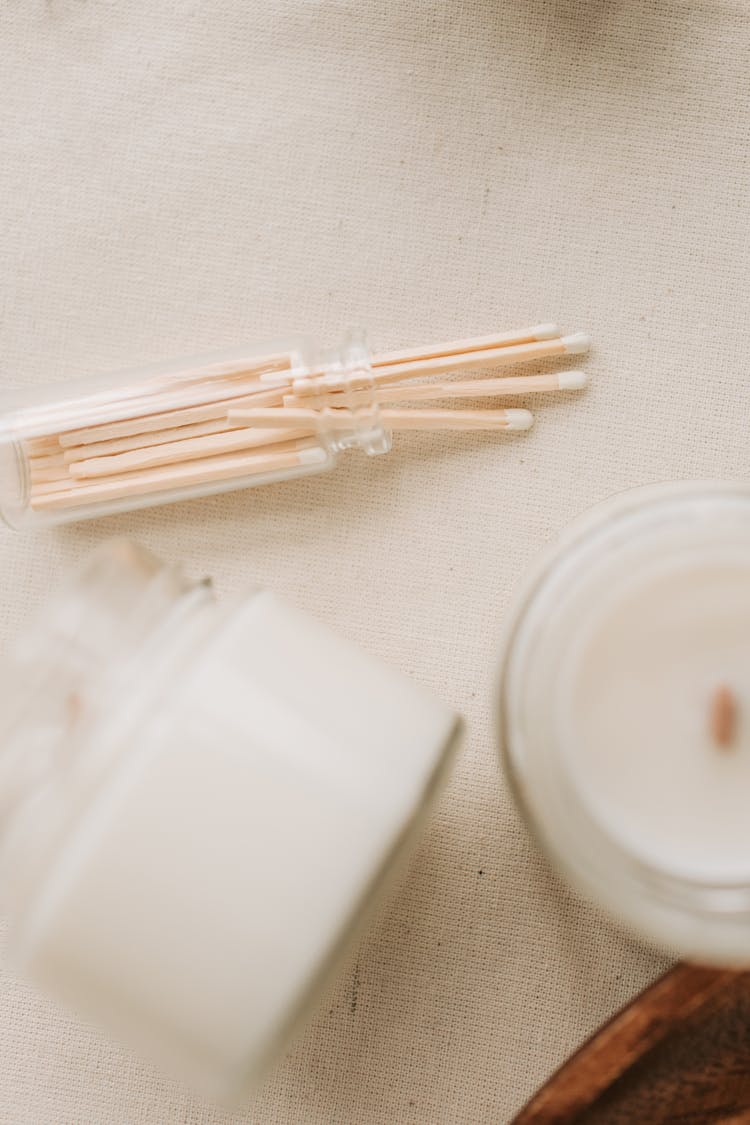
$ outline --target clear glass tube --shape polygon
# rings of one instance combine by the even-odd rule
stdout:
[[[376,399],[365,392],[372,387],[370,356],[361,334],[349,333],[339,348],[325,353],[303,338],[272,341],[242,350],[36,388],[4,392],[0,397],[0,515],[15,528],[76,520],[288,479],[332,468],[340,451],[357,447],[370,454],[388,452],[391,440],[382,427]],[[313,378],[322,386],[358,392],[348,403],[351,428],[328,431],[323,410],[309,433],[296,428],[257,428],[230,419],[229,412],[236,408],[277,406],[293,382]]]
[[[750,585],[750,488],[722,483],[682,483],[634,490],[599,506],[567,530],[524,584],[508,626],[498,694],[498,721],[503,762],[518,803],[539,842],[576,887],[643,937],[675,953],[706,962],[746,967],[750,962],[750,877],[742,807],[747,761],[747,716],[742,717],[738,745],[729,753],[711,745],[705,688],[736,672],[742,684],[748,638],[744,630],[745,594]],[[612,772],[614,732],[617,722],[624,733],[617,741],[620,773]],[[611,732],[611,741],[584,742],[590,729]],[[662,656],[660,645],[675,645],[674,674]],[[671,587],[670,611],[653,623]],[[586,681],[574,679],[581,667],[595,671]],[[621,648],[620,636],[636,638],[630,649]],[[593,650],[602,662],[580,663]],[[737,833],[744,846],[734,848],[730,831]],[[591,637],[603,638],[597,649],[587,648]],[[701,598],[702,589],[719,590],[719,595]],[[613,711],[612,699],[632,705]],[[660,655],[648,664],[648,649]],[[723,596],[721,616],[713,608]],[[646,590],[652,601],[637,600]],[[654,606],[651,619],[642,606]]]

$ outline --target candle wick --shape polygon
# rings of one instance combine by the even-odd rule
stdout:
[[[713,693],[710,707],[709,722],[711,738],[716,748],[725,749],[731,746],[735,738],[738,714],[738,707],[736,697],[729,687],[720,684]]]

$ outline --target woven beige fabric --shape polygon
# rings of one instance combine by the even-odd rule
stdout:
[[[0,1122],[4,1125],[376,1125],[504,1122],[573,1047],[663,968],[666,960],[628,939],[563,889],[529,843],[497,770],[491,712],[498,640],[512,589],[544,543],[575,514],[620,488],[669,477],[744,476],[748,466],[748,190],[750,186],[750,10],[744,3],[652,0],[164,0],[6,0],[0,10],[0,213],[2,217],[1,377],[4,384],[58,378],[237,343],[294,328],[332,342],[349,323],[366,326],[377,346],[394,346],[553,319],[594,332],[593,387],[538,406],[538,424],[528,436],[400,436],[391,456],[371,461],[353,453],[334,475],[30,536],[2,534],[2,635],[10,635],[58,577],[107,535],[127,534],[217,580],[227,594],[256,581],[273,587],[449,699],[468,719],[470,733],[452,781],[394,900],[376,915],[336,986],[247,1111],[232,1116],[208,1107],[34,994],[5,970],[0,976]]]

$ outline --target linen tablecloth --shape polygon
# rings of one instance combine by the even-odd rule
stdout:
[[[583,1038],[667,965],[565,890],[529,841],[498,771],[492,714],[497,648],[512,590],[542,546],[575,515],[618,489],[664,478],[747,475],[750,383],[747,379],[750,149],[750,8],[732,0],[271,0],[6,0],[0,9],[1,383],[37,382],[218,348],[296,328],[332,344],[346,325],[364,325],[376,346],[391,347],[553,320],[594,334],[590,390],[535,404],[538,423],[528,435],[401,436],[389,457],[350,455],[333,475],[26,536],[2,534],[2,638],[12,635],[53,584],[104,537],[126,534],[216,580],[225,595],[256,582],[273,588],[450,700],[467,717],[469,734],[452,778],[395,897],[375,915],[333,990],[245,1112],[231,1114],[209,1107],[18,982],[7,968],[0,975],[0,1121],[9,1125],[376,1125],[503,1122]]]

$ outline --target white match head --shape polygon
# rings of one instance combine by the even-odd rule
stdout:
[[[554,323],[543,323],[535,325],[532,329],[531,332],[535,340],[539,341],[559,338],[561,335],[560,326]]]
[[[558,384],[561,390],[569,390],[580,389],[586,386],[588,382],[588,376],[583,370],[570,370],[558,373]]]
[[[506,413],[508,424],[508,429],[520,431],[529,429],[533,423],[533,415],[529,410],[523,409],[507,409]]]
[[[591,338],[588,333],[581,332],[562,337],[562,343],[567,353],[574,354],[585,353],[590,349],[591,343]]]

